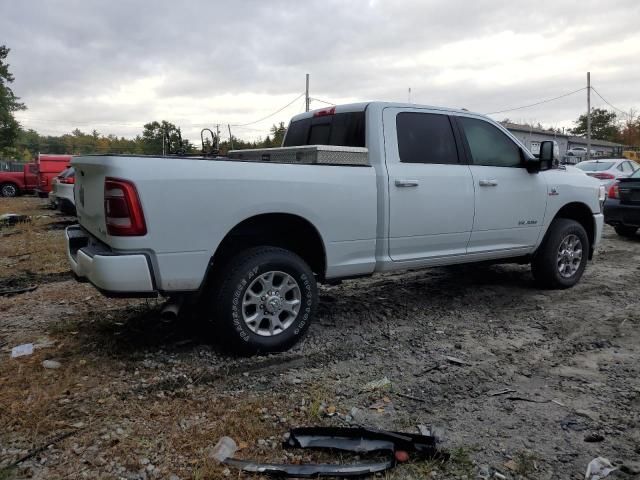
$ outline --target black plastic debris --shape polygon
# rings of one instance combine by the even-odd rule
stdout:
[[[30,217],[26,215],[8,213],[10,214],[4,214],[0,215],[0,228],[9,226],[13,226],[20,223],[27,223],[31,221]]]
[[[384,471],[395,467],[398,461],[405,461],[411,458],[448,460],[448,454],[436,448],[437,439],[431,436],[364,428],[310,427],[293,429],[289,433],[287,440],[283,442],[283,448],[291,449],[295,448],[337,451],[361,454],[376,454],[387,457],[383,460],[351,464],[273,464],[227,458],[221,459],[222,463],[235,467],[245,472],[284,477],[312,478],[323,477],[361,477]]]
[[[289,433],[289,439],[282,444],[286,448],[305,448],[339,450],[357,453],[388,452],[394,453],[399,450],[409,453],[418,453],[422,456],[432,458],[439,454],[436,445],[436,438],[432,436],[388,431],[361,427],[356,428],[323,427],[293,428]]]

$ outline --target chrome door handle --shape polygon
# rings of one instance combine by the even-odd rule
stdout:
[[[489,179],[491,180],[479,180],[479,185],[482,186],[497,186],[498,184],[497,180],[493,179]]]
[[[404,179],[396,179],[395,182],[396,187],[417,187],[420,183],[416,180]]]

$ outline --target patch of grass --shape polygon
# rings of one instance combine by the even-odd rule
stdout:
[[[31,216],[30,222],[0,229],[0,278],[19,277],[26,275],[56,273],[64,272],[69,270],[66,256],[64,234],[63,230],[49,230],[49,225],[60,221],[60,217],[55,213],[49,210],[45,210],[40,199],[28,197],[6,199],[0,198],[0,213],[11,213],[22,214]]]
[[[314,385],[309,388],[309,406],[307,411],[308,413],[308,420],[315,423],[317,420],[322,418],[322,406],[324,403],[327,407],[330,403],[329,400],[331,397],[327,387],[323,385]]]
[[[534,474],[536,470],[536,463],[538,459],[536,455],[529,451],[522,450],[517,452],[514,457],[514,461],[516,465],[515,473],[516,473],[526,478],[534,478]]]
[[[12,480],[15,478],[16,474],[16,469],[14,468],[0,468],[0,480]]]
[[[430,478],[431,473],[438,470],[439,461],[429,461],[427,462],[421,462],[400,464],[395,468],[385,473],[384,478],[387,480],[420,480]]]
[[[446,470],[457,475],[467,475],[469,479],[474,476],[475,466],[471,458],[471,450],[467,447],[458,447],[450,451],[450,459],[446,466]]]

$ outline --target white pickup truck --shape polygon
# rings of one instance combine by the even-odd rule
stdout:
[[[484,261],[531,263],[533,274],[540,287],[567,288],[578,282],[602,235],[604,190],[596,181],[573,167],[554,167],[554,142],[543,142],[538,159],[501,125],[484,116],[466,111],[405,104],[376,102],[344,105],[302,114],[292,118],[282,148],[256,152],[234,151],[227,157],[101,155],[74,157],[72,164],[76,170],[75,193],[79,224],[66,229],[68,257],[74,274],[110,296],[166,296],[174,305],[186,300],[202,305],[202,315],[213,323],[226,345],[243,352],[266,352],[287,349],[301,337],[314,317],[318,300],[316,283],[365,276],[380,272]]]

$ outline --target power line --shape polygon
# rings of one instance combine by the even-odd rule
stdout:
[[[334,106],[337,104],[320,99],[313,97],[315,98],[311,98],[311,100],[320,102],[328,105]]]
[[[272,113],[266,116],[254,121],[241,124],[232,125],[230,126],[237,127],[241,127],[255,124],[263,121],[281,112],[290,106],[306,94],[303,92],[297,96],[290,102],[284,106]]]
[[[508,109],[492,112],[487,113],[484,115],[489,115],[508,112],[528,108],[546,103],[560,99],[574,94],[587,89],[587,87],[583,87],[576,90],[556,97],[540,101],[535,103]]]
[[[624,111],[613,105],[609,102],[592,86],[591,88],[606,104],[615,110],[619,111],[620,112],[625,115],[629,115],[629,113]]]
[[[29,118],[28,116],[22,120],[29,123],[45,123],[64,124],[74,126],[88,126],[111,127],[138,127],[141,125],[137,122],[119,123],[114,122],[96,123],[87,123],[87,121],[76,122],[72,120],[48,119]],[[290,102],[268,115],[257,120],[241,124],[231,124],[232,127],[244,127],[261,122],[281,112],[293,104],[299,99],[303,97],[305,94],[301,93]],[[210,124],[182,124],[181,127],[191,127],[206,126]],[[215,123],[229,123],[224,121],[216,121]]]

